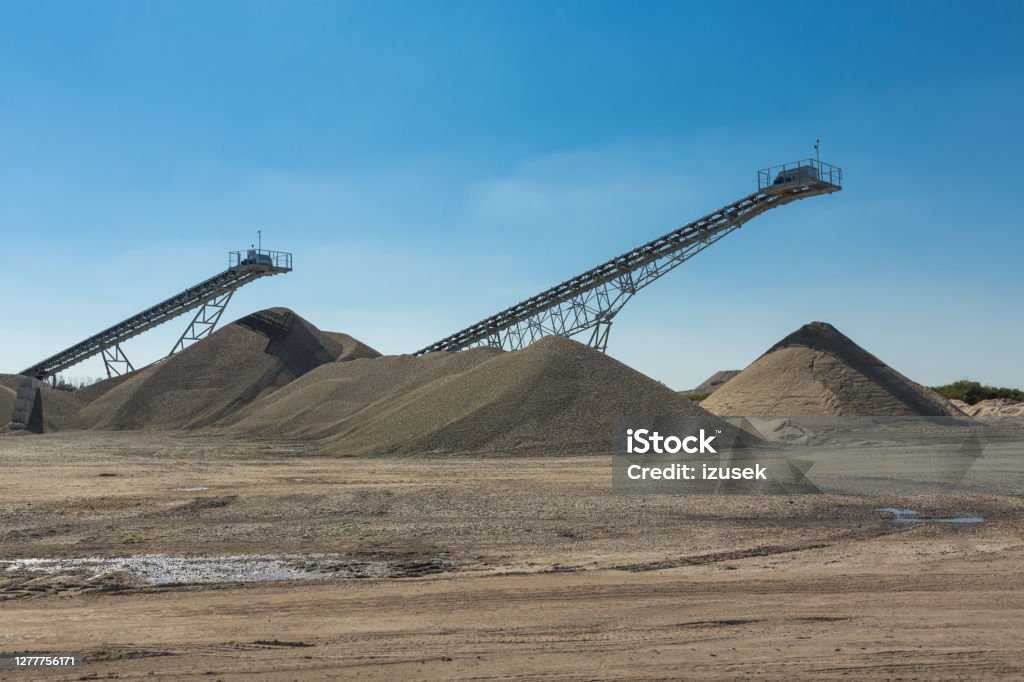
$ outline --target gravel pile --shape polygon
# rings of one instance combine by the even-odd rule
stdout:
[[[77,428],[77,414],[85,403],[75,392],[69,392],[54,389],[45,384],[41,389],[40,396],[43,418],[44,432],[50,432]]]
[[[337,332],[322,332],[320,333],[330,341],[337,343],[341,347],[335,360],[341,362],[359,359],[363,359],[376,358],[382,356],[379,352],[361,342],[348,334]]]
[[[371,356],[377,353],[348,335],[325,333],[288,309],[275,308],[248,315],[217,331],[210,336],[167,359],[123,378],[103,382],[82,391],[83,398],[93,398],[78,414],[75,424],[81,428],[124,429],[165,429],[190,428],[231,421],[237,411],[270,394],[317,367],[343,357]]]
[[[411,356],[388,357],[322,366],[259,404],[251,414],[231,427],[234,432],[312,437],[321,441],[341,454],[457,452],[536,452],[607,451],[610,442],[612,417],[623,415],[704,415],[705,411],[678,393],[595,350],[568,339],[549,336],[524,350],[506,353],[490,349]]]
[[[352,416],[372,406],[378,411],[386,404],[404,399],[434,382],[448,380],[498,355],[502,352],[489,348],[478,348],[456,353],[432,353],[419,358],[410,355],[392,356],[323,365],[263,400],[254,404],[232,429],[240,432],[267,435],[282,434],[318,439],[337,435]]]
[[[724,384],[740,374],[741,370],[723,370],[716,372],[698,386],[687,391],[682,391],[683,395],[690,396],[707,396],[713,393],[724,385]]]
[[[703,407],[719,415],[796,417],[803,416],[962,416],[962,412],[939,394],[910,380],[872,355],[827,323],[815,322],[802,327],[779,342],[734,378],[701,403]]]
[[[135,376],[134,372],[120,376],[116,376],[96,382],[76,391],[76,394],[85,404],[97,399],[105,393]]]

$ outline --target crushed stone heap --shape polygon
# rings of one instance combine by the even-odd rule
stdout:
[[[377,352],[345,334],[323,332],[289,309],[273,308],[248,315],[218,330],[205,339],[160,362],[126,376],[108,380],[82,390],[82,398],[91,399],[78,413],[75,424],[80,428],[125,429],[167,429],[190,428],[230,422],[238,411],[277,390],[321,365],[339,360],[379,356]]]
[[[253,411],[229,429],[239,433],[294,436],[317,439],[339,454],[458,452],[608,452],[613,417],[621,415],[707,415],[702,408],[658,382],[589,347],[565,338],[547,337],[520,351],[508,352],[482,348],[453,353],[437,352],[420,357],[394,356],[323,365],[255,406]]]
[[[736,376],[740,374],[741,370],[723,370],[716,372],[695,388],[681,392],[685,395],[690,396],[707,396],[713,393]]]

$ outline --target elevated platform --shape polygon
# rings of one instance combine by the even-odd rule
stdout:
[[[292,254],[288,252],[273,251],[258,249],[250,249],[242,251],[229,252],[228,270],[255,272],[263,272],[269,274],[280,274],[292,271]]]
[[[797,190],[818,190],[824,194],[842,190],[842,169],[819,160],[809,158],[802,160],[783,164],[764,169],[758,171],[758,179],[759,191],[770,194],[783,194]]]

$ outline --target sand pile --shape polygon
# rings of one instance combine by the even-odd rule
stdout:
[[[982,418],[997,417],[1024,417],[1024,402],[1007,399],[990,399],[977,402],[975,405],[966,405],[960,409],[972,417]]]
[[[730,380],[739,374],[742,370],[722,370],[716,372],[698,386],[682,393],[688,396],[707,396],[713,393]]]
[[[13,410],[16,393],[5,385],[0,385],[0,428],[3,428],[10,420]]]
[[[283,308],[274,308],[249,315],[224,327],[205,339],[161,362],[122,378],[106,381],[83,390],[82,397],[93,399],[78,414],[77,425],[82,428],[136,429],[164,429],[189,428],[230,421],[235,412],[321,365],[343,357],[367,357],[376,355],[375,351],[344,334],[325,333],[291,311]]]
[[[737,376],[701,403],[703,407],[719,415],[766,416],[962,416],[957,408],[939,394],[908,379],[872,355],[827,323],[814,322],[802,327],[779,342]]]
[[[388,357],[322,366],[255,406],[253,413],[230,428],[237,432],[302,436],[319,439],[344,454],[493,451],[501,453],[528,452],[607,451],[610,442],[612,417],[620,415],[702,415],[707,413],[680,394],[593,349],[561,337],[548,337],[521,351],[507,353],[489,349],[411,356]]]
[[[16,392],[23,378],[21,375],[0,373],[0,385]]]

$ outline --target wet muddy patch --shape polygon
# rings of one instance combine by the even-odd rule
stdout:
[[[108,558],[100,557],[0,560],[0,593],[16,593],[21,596],[68,591],[95,591],[101,587],[105,590],[138,586],[195,585],[305,580],[396,578],[418,577],[455,570],[455,563],[446,557],[400,555],[360,558],[334,553],[281,553],[277,554],[245,554],[210,556],[182,556],[153,554]]]
[[[978,516],[968,515],[954,515],[946,518],[929,515],[922,515],[920,511],[890,507],[877,509],[876,511],[892,515],[893,521],[897,523],[935,523],[958,524],[969,524],[984,523],[984,518]]]

